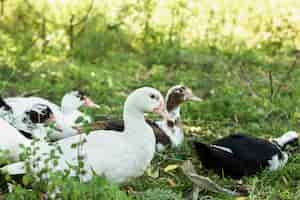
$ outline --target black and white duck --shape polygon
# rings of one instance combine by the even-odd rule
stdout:
[[[56,128],[50,136],[52,140],[56,140],[68,137],[75,135],[79,133],[76,128],[82,125],[77,123],[78,118],[83,118],[85,122],[91,123],[91,118],[78,110],[82,106],[94,108],[99,108],[99,106],[83,93],[79,91],[72,91],[67,93],[62,97],[61,107],[50,101],[46,99],[39,97],[13,97],[4,99],[5,103],[10,106],[14,114],[15,119],[19,121],[16,127],[19,130],[18,126],[23,126],[19,129],[23,129],[27,124],[22,125],[22,121],[27,111],[38,105],[43,106],[47,106],[52,112],[55,119]]]
[[[198,157],[201,161],[202,165],[208,169],[211,169],[222,175],[229,176],[238,179],[244,176],[248,176],[256,174],[266,168],[272,171],[276,170],[284,166],[288,160],[288,155],[285,151],[286,145],[298,140],[298,134],[292,130],[279,137],[271,141],[241,134],[234,134],[215,141],[210,144],[205,144],[201,142],[194,142],[195,149]]]
[[[7,110],[6,109],[7,113],[5,113],[6,118],[0,118],[0,130],[1,134],[0,146],[0,150],[7,150],[9,157],[14,160],[18,160],[19,156],[22,151],[20,144],[29,146],[33,137],[39,138],[43,140],[47,133],[45,123],[54,122],[53,114],[48,106],[38,104],[34,106],[24,114],[23,121],[19,121],[14,118],[14,114],[11,110]]]

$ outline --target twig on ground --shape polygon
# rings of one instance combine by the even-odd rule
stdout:
[[[195,185],[208,191],[214,192],[217,193],[223,193],[232,196],[243,196],[243,194],[224,188],[220,186],[211,180],[207,177],[201,176],[197,174],[193,165],[191,162],[192,161],[186,161],[181,167],[184,173],[193,183]]]

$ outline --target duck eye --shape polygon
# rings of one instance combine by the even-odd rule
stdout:
[[[151,99],[155,99],[157,97],[153,94],[151,94],[150,97]]]
[[[182,88],[178,88],[178,90],[177,88],[175,92],[178,93],[182,93],[183,91],[183,89]]]
[[[75,95],[77,99],[78,97],[80,100],[84,100],[84,95],[80,94],[77,94]]]

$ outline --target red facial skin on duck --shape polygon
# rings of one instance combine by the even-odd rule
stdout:
[[[54,123],[55,125],[55,129],[62,132],[63,131],[62,127],[58,124],[54,115],[52,113],[49,118],[46,122],[47,123]]]

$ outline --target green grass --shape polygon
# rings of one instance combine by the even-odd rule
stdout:
[[[132,0],[97,1],[86,23],[75,27],[74,49],[70,49],[69,36],[70,13],[76,13],[76,20],[84,15],[88,5],[80,1],[74,1],[74,6],[60,8],[50,7],[46,9],[41,6],[44,1],[30,1],[34,8],[29,7],[22,0],[5,1],[4,12],[0,19],[0,93],[4,97],[33,93],[59,103],[64,93],[73,89],[85,90],[102,108],[92,112],[93,115],[109,115],[121,117],[123,105],[127,95],[136,88],[143,86],[155,87],[165,94],[168,88],[177,84],[184,84],[193,89],[195,94],[204,97],[205,101],[198,103],[188,103],[182,106],[182,116],[185,126],[186,138],[210,142],[218,138],[234,133],[239,132],[267,139],[278,136],[289,130],[299,131],[300,110],[298,106],[300,102],[299,33],[299,0],[262,1],[256,0],[238,1],[217,0],[213,2],[206,0],[171,0],[167,1],[149,0],[136,2]],[[182,148],[170,150],[154,158],[151,167],[152,171],[159,172],[159,176],[154,178],[148,173],[121,186],[121,196],[126,193],[134,199],[176,199],[186,195],[192,187],[191,183],[179,169],[165,173],[164,168],[170,164],[179,164],[189,158],[197,167],[198,173],[209,177],[220,184],[229,188],[236,186],[237,182],[228,178],[222,178],[209,171],[205,170],[197,160],[190,145],[187,141]],[[250,192],[248,199],[300,199],[300,151],[296,149],[284,169],[274,172],[264,172],[253,177],[243,178],[241,182]],[[66,179],[67,183],[74,184],[66,194],[72,193],[75,187],[82,188],[75,198],[83,197],[87,193],[93,193],[95,183],[107,185],[101,181],[81,186],[77,181]],[[235,199],[223,195],[202,191],[201,196],[210,196],[214,199]],[[39,13],[61,25],[46,21],[46,31],[44,37],[42,31],[42,19]],[[119,195],[119,187],[112,186],[108,194]],[[16,195],[22,195],[28,191],[23,188]],[[33,190],[28,197],[37,197],[37,193]],[[80,33],[81,27],[85,27],[84,31]],[[18,198],[13,195],[9,198]]]
[[[74,88],[85,89],[94,100],[101,105],[101,109],[97,110],[93,114],[121,116],[123,103],[128,93],[138,87],[147,85],[155,87],[165,93],[168,87],[177,84],[182,83],[192,88],[197,95],[203,95],[215,91],[201,103],[190,103],[183,105],[182,116],[186,126],[187,139],[191,137],[190,126],[198,127],[196,139],[206,142],[236,132],[240,132],[264,138],[276,137],[288,130],[297,130],[298,119],[295,113],[297,109],[293,103],[297,97],[289,98],[283,96],[271,103],[268,98],[250,96],[247,92],[247,88],[241,86],[238,79],[217,79],[220,74],[212,74],[200,68],[190,67],[180,67],[175,70],[167,71],[165,66],[155,65],[149,70],[134,58],[128,57],[126,62],[113,58],[108,58],[97,65],[87,64],[66,60],[55,63],[47,63],[36,70],[25,73],[10,70],[6,68],[1,68],[2,92],[2,96],[11,96],[26,92],[38,90],[37,95],[46,97],[58,103],[64,93]],[[145,175],[122,186],[122,190],[127,191],[129,187],[138,192],[143,192],[152,189],[159,189],[171,190],[179,195],[184,195],[190,190],[192,185],[179,169],[166,173],[163,169],[170,164],[181,164],[183,160],[190,159],[198,166],[199,163],[194,155],[190,145],[186,143],[182,148],[171,150],[163,153],[164,156],[157,156],[152,163],[152,168],[159,171],[159,177],[155,178]],[[244,178],[241,183],[251,192],[249,199],[274,199],[278,198],[285,199],[296,199],[299,194],[298,181],[300,177],[300,152],[296,150],[285,168],[276,172],[265,172],[254,177]],[[236,185],[236,181],[226,178],[221,178],[211,172],[197,166],[199,174],[208,176],[220,184],[230,188]],[[208,193],[204,191],[200,195],[209,195],[217,199],[231,199],[219,194]],[[128,193],[134,197],[135,193]],[[222,62],[216,59],[215,63]],[[284,104],[279,100],[285,100]],[[282,112],[287,115],[281,116]]]

